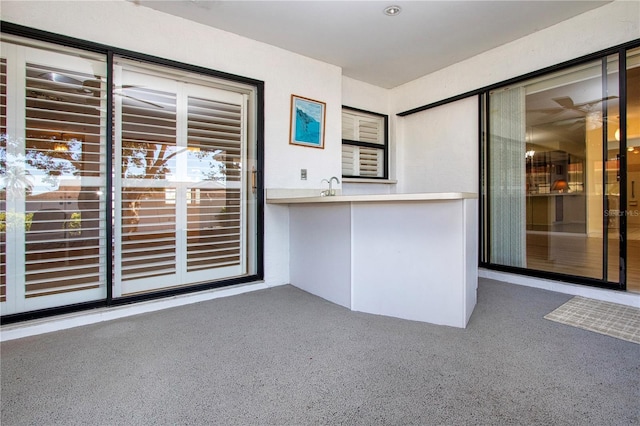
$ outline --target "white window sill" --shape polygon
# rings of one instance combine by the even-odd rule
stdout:
[[[376,184],[397,184],[397,180],[385,179],[378,179],[356,178],[343,178],[342,181],[344,183],[353,183]]]

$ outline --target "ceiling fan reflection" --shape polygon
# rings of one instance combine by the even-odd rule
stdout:
[[[89,79],[83,80],[60,73],[56,72],[47,72],[39,75],[38,77],[61,84],[75,86],[75,90],[80,93],[89,94],[93,94],[94,97],[100,97],[100,91],[103,81],[99,76],[94,76],[94,79]],[[114,91],[114,94],[140,103],[158,108],[165,108],[162,105],[137,97],[122,93],[122,90],[140,86],[128,85],[122,85]]]

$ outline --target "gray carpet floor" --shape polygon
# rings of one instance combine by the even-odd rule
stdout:
[[[289,286],[285,286],[7,342],[1,344],[1,425],[338,425],[623,425],[640,423],[640,345],[542,319],[572,296],[485,280],[480,281],[477,307],[466,330],[353,312]]]

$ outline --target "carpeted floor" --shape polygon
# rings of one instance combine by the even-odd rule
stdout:
[[[466,330],[359,313],[355,313],[289,286],[280,287],[48,334],[5,342],[1,346],[1,425],[319,425],[466,425],[623,425],[640,423],[640,345],[546,320],[542,317],[568,301],[572,296],[481,279],[476,309]]]

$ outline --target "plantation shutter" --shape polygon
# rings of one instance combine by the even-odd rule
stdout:
[[[96,288],[105,285],[104,266],[105,233],[104,212],[106,207],[104,197],[104,143],[101,138],[105,131],[104,110],[104,77],[95,74],[95,70],[102,65],[93,66],[94,74],[27,62],[25,80],[25,157],[22,162],[27,167],[13,170],[16,174],[9,191],[21,192],[25,197],[25,298],[29,298]]]
[[[177,127],[176,108],[176,94],[135,85],[124,85],[115,92],[121,103],[122,188],[121,193],[121,277],[123,281],[142,279],[151,279],[176,273],[176,185],[167,179],[175,169]]]
[[[122,59],[119,77],[116,81],[116,117],[122,117],[116,128],[116,140],[120,142],[120,158],[114,161],[122,167],[117,185],[123,188],[115,194],[119,208],[115,218],[121,223],[116,246],[116,294],[123,295],[185,285],[242,275],[246,270],[246,217],[243,205],[245,182],[243,168],[246,161],[245,95],[224,89],[202,85],[199,80],[181,80],[160,75],[155,67],[141,68]]]
[[[385,165],[386,133],[384,117],[372,114],[368,114],[350,110],[343,110],[342,115],[342,173],[344,177],[353,177],[378,178],[385,177]]]
[[[199,164],[198,172],[204,179],[195,186],[188,188],[187,211],[187,271],[191,272],[225,266],[240,265],[241,261],[242,233],[241,208],[241,171],[243,143],[242,106],[239,104],[189,97],[188,102],[188,153],[192,164]],[[208,158],[215,160],[213,168],[210,161],[199,161]]]

